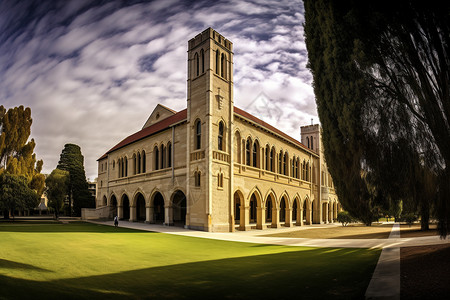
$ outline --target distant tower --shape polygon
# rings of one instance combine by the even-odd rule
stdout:
[[[212,28],[208,28],[189,41],[188,46],[187,118],[188,126],[187,158],[188,166],[187,188],[191,202],[188,206],[188,218],[190,227],[211,231],[213,224],[222,228],[214,228],[214,230],[229,230],[230,207],[226,201],[221,205],[212,206],[212,198],[231,199],[232,180],[231,158],[232,152],[233,89],[233,60],[232,43]]]
[[[316,152],[320,153],[321,148],[320,129],[321,131],[319,123],[314,125],[302,126],[301,127],[301,142],[310,149]]]

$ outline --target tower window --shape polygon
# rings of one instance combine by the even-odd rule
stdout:
[[[195,138],[196,136],[195,143],[195,149],[200,149],[201,147],[201,121],[199,120],[197,120],[195,125],[196,131]]]
[[[195,64],[196,76],[200,75],[199,74],[199,58],[197,53],[195,53],[194,58]]]
[[[226,76],[226,70],[225,65],[226,61],[226,57],[222,52],[221,57],[221,76],[225,78]]]
[[[201,175],[200,171],[196,171],[195,173],[194,171],[194,179],[195,185],[196,187],[200,187],[200,175]]]
[[[205,71],[205,62],[204,55],[204,51],[202,48],[200,52],[201,66],[201,72],[204,73]]]
[[[218,139],[218,149],[222,151],[224,151],[223,139],[224,137],[224,127],[223,122],[219,122],[219,126]]]
[[[220,64],[219,66],[220,60],[219,62],[220,58],[220,53],[218,49],[216,52],[216,74],[218,75],[220,74],[219,70]]]

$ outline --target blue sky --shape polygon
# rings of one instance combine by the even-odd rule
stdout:
[[[201,1],[124,1],[46,0],[34,1],[0,0],[0,103],[8,108],[23,105],[31,107],[33,120],[32,135],[37,144],[35,151],[38,158],[44,160],[43,172],[48,173],[55,168],[65,143],[79,144],[84,155],[87,178],[94,179],[97,173],[96,159],[125,137],[141,129],[147,118],[158,102],[178,111],[186,107],[187,41],[210,26],[234,43],[234,104],[299,139],[299,126],[318,121],[312,86],[312,76],[306,67],[307,55],[303,32],[303,4],[301,0]],[[254,102],[269,102],[274,109],[263,114]]]

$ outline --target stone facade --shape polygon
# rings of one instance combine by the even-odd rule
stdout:
[[[126,138],[98,159],[97,207],[107,206],[111,208],[111,216],[116,214],[122,219],[183,226],[188,228],[209,231],[228,231],[298,226],[307,224],[333,222],[340,207],[323,157],[319,125],[301,127],[302,139],[298,141],[252,115],[234,106],[233,97],[233,44],[213,29],[209,28],[188,42],[187,108],[179,113],[158,104],[140,131]]]

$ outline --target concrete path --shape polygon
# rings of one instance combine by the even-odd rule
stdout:
[[[288,238],[261,236],[273,233],[279,233],[284,231],[299,230],[314,230],[314,228],[322,228],[332,226],[341,226],[340,224],[314,225],[282,229],[274,229],[243,231],[239,231],[232,233],[221,233],[197,231],[186,229],[179,227],[123,221],[119,221],[119,226],[134,229],[195,237],[204,238],[243,242],[292,246],[325,247],[352,248],[392,248],[450,243],[450,239],[441,240],[438,236],[434,236],[411,238],[400,238],[396,235],[386,239],[320,239],[298,238]],[[91,221],[89,222],[100,224],[113,226],[113,221]]]
[[[391,299],[396,300],[400,299],[400,247],[391,247],[389,248],[383,248],[383,249],[374,272],[372,278],[366,291],[365,298],[370,300],[375,299]],[[393,227],[389,237],[389,239],[400,239],[400,226],[397,222]]]

